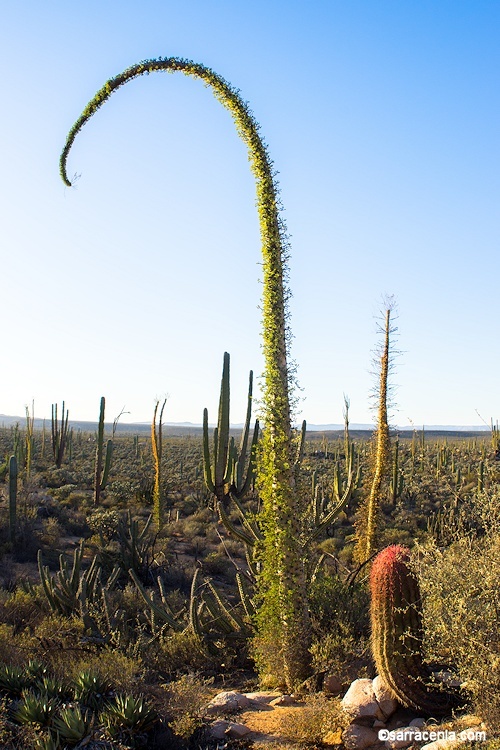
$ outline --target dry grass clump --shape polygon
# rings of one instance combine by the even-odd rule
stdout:
[[[295,747],[299,746],[308,747],[321,746],[326,736],[339,731],[345,728],[345,714],[338,699],[329,699],[323,693],[308,695],[305,705],[299,710],[285,713],[279,724],[279,734],[287,740],[293,742]]]

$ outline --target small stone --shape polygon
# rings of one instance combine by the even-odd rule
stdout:
[[[380,675],[377,675],[372,682],[375,697],[385,718],[388,718],[395,713],[399,705],[397,700],[393,696],[387,685],[383,681]]]
[[[213,715],[236,712],[241,709],[246,708],[252,705],[252,701],[247,698],[247,696],[236,691],[225,691],[216,695],[209,703],[205,711],[205,715]]]
[[[378,733],[371,728],[353,724],[351,724],[342,734],[342,742],[347,750],[364,750],[369,747],[378,743]]]
[[[269,704],[273,700],[278,698],[282,695],[277,692],[270,693],[262,692],[252,692],[250,693],[245,693],[246,697],[251,701],[255,701],[258,703]]]
[[[438,739],[426,744],[421,747],[421,750],[444,750],[457,744],[461,743],[461,740],[457,739],[454,740],[450,739]]]
[[[296,700],[291,696],[285,694],[271,701],[269,705],[274,706],[290,706],[295,704]]]
[[[334,674],[329,674],[325,676],[323,683],[323,691],[327,694],[337,696],[341,694],[343,689],[342,683],[338,677]]]
[[[342,706],[351,716],[353,720],[365,718],[384,720],[385,716],[382,712],[376,699],[371,679],[357,679],[351,683],[351,685],[342,700]]]
[[[251,731],[248,727],[240,723],[236,723],[230,722],[225,734],[232,739],[241,739],[250,733]]]
[[[426,724],[426,720],[423,718],[416,718],[409,722],[409,726],[412,727],[423,728]]]
[[[394,730],[395,739],[387,739],[384,746],[390,750],[400,750],[401,748],[405,748],[409,746],[413,743],[415,734],[420,732],[419,728],[408,726]]]
[[[226,732],[230,725],[227,721],[220,720],[213,723],[210,728],[209,732],[212,737],[217,740],[224,740],[226,737]]]

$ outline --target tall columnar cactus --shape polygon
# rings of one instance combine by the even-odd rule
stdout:
[[[400,497],[403,490],[404,482],[403,475],[399,468],[399,439],[396,438],[394,446],[394,450],[392,468],[392,475],[390,485],[390,493],[392,504],[395,505],[398,498]]]
[[[34,446],[34,402],[32,402],[32,409],[31,414],[28,406],[25,407],[26,415],[26,435],[25,439],[26,445],[26,478],[29,479],[31,472],[31,468]]]
[[[151,431],[152,449],[155,474],[153,492],[153,517],[158,530],[163,529],[164,519],[164,507],[162,481],[162,463],[163,441],[163,433],[162,418],[166,400],[165,398],[160,410],[158,428],[156,421],[159,405],[159,401],[156,401],[152,423]]]
[[[446,689],[433,680],[431,671],[424,661],[422,651],[423,632],[420,590],[415,575],[409,566],[410,550],[398,545],[392,545],[381,551],[373,561],[370,580],[371,604],[372,650],[378,672],[397,700],[405,707],[411,707],[428,715],[445,716],[460,704],[459,694]]]
[[[279,197],[272,166],[265,144],[259,134],[259,127],[248,106],[227,82],[207,67],[179,58],[162,58],[140,62],[108,81],[88,105],[69,133],[60,161],[62,180],[70,187],[66,166],[67,157],[76,136],[86,122],[119,87],[138,76],[159,71],[180,72],[199,79],[210,86],[215,96],[231,114],[239,134],[246,145],[252,170],[256,180],[257,202],[261,231],[263,262],[262,266],[263,282],[262,316],[265,365],[263,394],[264,428],[259,464],[259,487],[266,518],[266,536],[263,544],[265,563],[259,583],[263,603],[259,625],[261,642],[274,643],[278,655],[274,660],[273,671],[291,687],[305,678],[310,672],[310,630],[304,569],[299,542],[300,530],[299,500],[295,491],[296,479],[293,472],[294,450],[291,427],[290,398],[293,374],[287,363],[287,352],[290,336],[287,322],[289,293],[285,282],[288,245],[285,223],[279,213]],[[266,658],[263,654],[260,668],[267,671]]]
[[[66,416],[65,413],[65,404],[63,400],[62,404],[61,425],[59,426],[58,421],[57,404],[52,404],[52,446],[53,454],[56,465],[57,468],[61,468],[67,441],[68,431],[68,426],[69,410],[66,410]]]
[[[110,438],[106,444],[106,450],[104,456],[104,426],[105,404],[105,398],[101,396],[100,405],[100,413],[98,427],[97,441],[95,461],[94,488],[94,502],[97,506],[99,502],[101,492],[105,489],[109,476],[111,466],[113,447],[113,442]]]
[[[247,466],[247,457],[252,406],[253,380],[253,372],[250,370],[246,417],[239,448],[235,446],[234,438],[230,438],[230,357],[227,351],[224,355],[217,427],[214,431],[213,462],[211,461],[208,431],[208,410],[204,408],[203,421],[203,450],[205,483],[209,491],[215,496],[218,507],[224,510],[227,506],[231,497],[237,501],[243,498],[250,488],[255,475],[255,459],[257,444],[259,436],[259,421],[256,419]]]
[[[9,458],[9,534],[10,542],[14,544],[16,536],[17,514],[17,490],[18,470],[17,457],[14,455]]]

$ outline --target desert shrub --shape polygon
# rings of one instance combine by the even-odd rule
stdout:
[[[225,657],[208,656],[194,633],[190,629],[180,632],[172,633],[164,638],[158,646],[155,645],[154,652],[155,665],[159,672],[165,676],[180,675],[187,672],[203,672],[216,670]]]
[[[138,659],[109,648],[105,648],[97,653],[81,655],[79,659],[74,661],[68,676],[74,683],[82,672],[88,672],[97,675],[108,683],[112,684],[116,689],[125,693],[131,693],[135,692],[143,672],[143,666]]]
[[[455,668],[471,696],[476,710],[489,724],[492,730],[500,731],[500,590],[498,584],[500,573],[500,534],[495,530],[482,537],[470,536],[459,539],[443,550],[432,543],[418,549],[417,569],[421,585],[424,609],[426,646],[429,660]]]
[[[53,547],[58,547],[62,533],[61,525],[56,517],[52,516],[43,520],[42,521],[42,531],[40,535],[40,539],[43,544]]]
[[[0,649],[1,659],[3,664],[19,664],[24,658],[17,641],[14,637],[14,627],[5,623],[0,623]]]
[[[208,687],[214,680],[206,680],[191,673],[183,676],[168,684],[168,705],[170,717],[170,726],[177,735],[185,739],[190,738],[193,734],[203,723],[203,710],[206,706],[209,699]]]
[[[208,553],[203,560],[203,572],[213,576],[222,576],[228,578],[234,578],[234,567],[231,561],[225,553],[216,550]]]
[[[280,721],[280,734],[289,740],[294,742],[294,746],[322,746],[324,738],[331,733],[338,733],[338,744],[340,744],[340,737],[341,731],[346,725],[346,719],[339,700],[326,698],[323,694],[314,694],[307,697],[306,705],[296,710],[287,712]]]
[[[34,627],[42,621],[43,617],[43,613],[36,599],[30,594],[21,589],[17,589],[13,592],[9,593],[5,592],[1,592],[0,597],[0,621],[7,624],[14,626],[14,633],[22,631],[27,627]]]
[[[309,605],[313,630],[320,636],[328,632],[342,634],[350,634],[354,636],[367,635],[369,626],[368,613],[368,595],[366,587],[356,581],[349,585],[344,579],[335,573],[329,574],[322,569],[312,582],[309,589]]]

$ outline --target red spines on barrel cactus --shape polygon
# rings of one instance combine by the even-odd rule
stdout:
[[[381,551],[373,562],[370,581],[371,604],[372,650],[378,672],[395,697],[403,706],[412,707],[429,715],[445,716],[460,704],[459,693],[445,689],[433,680],[430,668],[424,663],[422,649],[423,634],[420,589],[415,575],[409,566],[410,552],[408,548],[398,545],[392,545]]]

